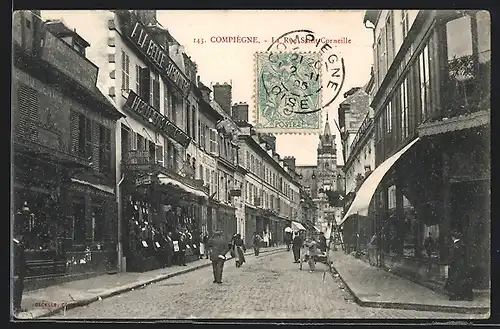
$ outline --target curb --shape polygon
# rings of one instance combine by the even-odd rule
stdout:
[[[97,301],[125,293],[138,288],[184,274],[206,267],[211,266],[210,262],[205,264],[201,264],[193,267],[162,275],[154,278],[132,283],[113,289],[111,289],[99,295],[84,299],[69,302],[63,306],[60,306],[49,311],[39,315],[35,315],[31,318],[26,319],[13,316],[14,319],[21,321],[29,320],[47,317],[65,311],[78,307],[85,306]],[[286,250],[286,247],[273,250],[262,250],[261,254],[267,253],[272,254]],[[254,253],[246,251],[245,255],[251,255]],[[233,259],[233,257],[229,256],[226,261]]]
[[[456,306],[410,303],[374,301],[364,300],[358,297],[333,264],[332,263],[332,268],[338,275],[344,285],[353,297],[355,302],[359,305],[363,307],[385,308],[394,309],[401,309],[421,311],[439,312],[448,313],[477,314],[482,314],[490,312],[490,308],[488,307],[477,306],[467,307]],[[333,277],[333,272],[331,272],[331,273]]]

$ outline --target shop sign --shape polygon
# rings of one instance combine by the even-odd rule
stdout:
[[[231,189],[230,192],[230,196],[235,197],[240,197],[241,195],[241,190],[239,189]]]
[[[143,177],[137,178],[135,182],[136,186],[147,185],[151,185],[152,183],[152,177],[150,176],[145,176]]]
[[[149,163],[150,161],[150,155],[149,151],[145,150],[131,150],[133,151],[129,151],[129,162],[133,164],[142,164]]]
[[[124,90],[123,95],[126,99],[125,107],[139,116],[145,121],[153,125],[165,135],[173,139],[185,148],[188,146],[191,140],[189,136],[166,117],[156,110],[146,102],[139,97],[136,93],[131,90]]]
[[[169,56],[167,52],[158,44],[148,32],[145,26],[134,18],[133,15],[130,15],[130,25],[126,26],[124,33],[125,32],[129,40],[152,62],[161,73],[164,76],[170,80],[175,85],[186,95],[188,94],[190,87],[190,82],[181,70],[177,66]]]

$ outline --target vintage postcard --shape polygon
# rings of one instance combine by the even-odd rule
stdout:
[[[31,10],[13,11],[11,207],[12,262],[10,279],[12,320],[48,318],[52,320],[145,319],[278,319],[282,321],[302,319],[423,319],[431,321],[483,319],[490,318],[491,274],[490,206],[491,14],[484,10],[115,10]]]

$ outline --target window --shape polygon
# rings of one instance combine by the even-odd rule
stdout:
[[[482,107],[488,109],[490,105],[491,71],[491,41],[490,28],[491,30],[490,14],[484,10],[476,12],[477,28],[477,45],[479,68],[479,72],[481,100],[483,102]]]
[[[191,134],[191,123],[190,106],[190,102],[186,102],[185,114],[186,122],[186,133],[189,137],[193,136]]]
[[[163,146],[158,144],[159,145],[155,145],[155,155],[156,163],[162,166],[164,166],[164,155]]]
[[[128,158],[129,152],[131,148],[130,145],[130,139],[131,139],[130,135],[130,130],[123,124],[121,124],[121,153],[122,161],[126,161]]]
[[[409,96],[408,77],[407,79],[406,77],[401,86],[401,93],[400,97],[401,105],[401,134],[402,140],[406,139],[407,136],[408,138],[409,132]]]
[[[430,80],[429,57],[429,49],[427,44],[419,56],[419,66],[420,88],[420,109],[421,111],[420,122],[424,122],[428,118],[428,114],[431,109]]]
[[[195,106],[192,106],[191,111],[192,119],[191,117],[192,127],[192,136],[193,140],[198,141],[196,138],[196,133],[197,129],[196,124],[197,123],[196,118],[196,110]]]
[[[489,31],[489,25],[485,30],[485,25],[481,24],[483,31],[481,38],[477,35],[477,30],[473,32],[476,22],[470,15],[465,15],[446,23],[446,38],[448,73],[449,84],[447,90],[448,98],[447,103],[449,110],[454,111],[466,110],[475,104],[477,90],[477,67],[479,67],[478,60],[474,55],[476,51],[482,50],[481,54],[478,53],[478,57],[484,61],[484,56],[490,46],[485,41],[489,36],[484,32]]]
[[[152,76],[150,84],[150,100],[149,100],[152,107],[156,109],[158,111],[160,111],[160,83],[159,79],[156,75],[152,75]]]
[[[387,104],[385,113],[386,115],[386,131],[387,135],[390,135],[392,132],[392,101],[391,101]]]
[[[408,10],[401,10],[401,22],[402,34],[403,40],[405,39],[408,33],[409,29],[409,25]]]
[[[122,68],[122,82],[121,87],[124,91],[130,88],[130,71],[129,73],[130,65],[130,59],[128,55],[125,51],[122,50],[121,56]]]
[[[390,10],[386,21],[386,35],[387,57],[387,71],[393,60],[394,56],[394,40],[393,33],[394,35],[393,21],[392,16],[393,18],[393,12],[394,11]]]
[[[27,29],[31,29],[31,21],[27,18],[25,19],[26,25],[26,27]]]
[[[27,124],[33,120],[38,120],[38,106],[39,108],[38,92],[34,89],[27,86],[28,85],[21,84],[19,90],[18,98],[19,100],[19,109],[20,113],[19,132],[22,136],[36,141],[38,138],[38,133],[36,128],[33,125]],[[72,126],[73,128],[73,121]],[[73,119],[73,113],[72,116]]]
[[[145,139],[142,135],[138,134],[136,134],[137,136],[137,150],[145,150],[146,148]]]
[[[380,47],[379,69],[379,74],[380,78],[379,80],[380,84],[381,84],[383,80],[386,73],[387,67],[387,44],[386,27],[383,27],[380,33],[381,34]]]
[[[83,114],[79,114],[79,124],[78,147],[78,155],[85,158],[89,160],[92,158],[92,127],[90,118],[86,118]]]
[[[100,143],[99,148],[99,172],[107,174],[111,174],[111,170],[112,166],[111,161],[111,130],[101,125],[99,127],[99,139]]]

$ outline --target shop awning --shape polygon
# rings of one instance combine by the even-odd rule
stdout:
[[[158,176],[159,182],[160,184],[165,185],[171,184],[180,188],[187,192],[200,197],[207,198],[208,200],[208,195],[204,192],[191,187],[184,184],[168,177],[166,175],[160,174]]]
[[[386,160],[381,164],[368,176],[359,189],[351,205],[339,225],[342,225],[348,217],[354,214],[364,216],[368,216],[368,208],[375,191],[382,180],[387,173],[393,166],[398,159],[420,139],[418,137],[408,144],[406,146]]]
[[[71,178],[71,182],[72,182],[88,186],[92,187],[105,192],[112,194],[114,194],[114,189],[108,186],[103,185],[99,184],[96,184],[81,180],[73,178]]]
[[[302,230],[306,230],[304,226],[300,223],[296,222],[292,222],[292,230],[295,232]]]

